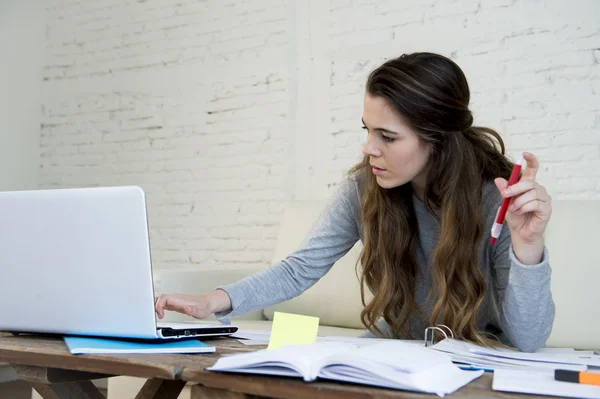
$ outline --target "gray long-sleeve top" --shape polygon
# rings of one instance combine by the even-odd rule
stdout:
[[[542,261],[535,265],[523,265],[516,257],[512,249],[510,232],[506,225],[494,247],[490,246],[491,228],[502,197],[491,181],[484,186],[480,212],[485,222],[484,233],[478,253],[479,264],[487,283],[487,290],[477,318],[477,325],[480,330],[492,333],[503,341],[523,351],[534,351],[544,346],[551,331],[555,313],[550,287],[551,270],[548,260],[548,252],[545,247]],[[358,240],[362,240],[360,182],[358,178],[352,177],[343,182],[334,194],[310,233],[299,248],[279,263],[230,285],[219,287],[227,292],[232,301],[232,312],[216,315],[222,320],[237,315],[265,308],[297,296],[313,285],[328,272],[334,263],[349,251]],[[413,196],[414,208],[418,222],[419,238],[416,257],[418,266],[416,302],[425,315],[429,315],[433,305],[427,298],[433,279],[431,268],[426,266],[432,261],[432,255],[439,235],[439,221],[427,211],[422,202]],[[425,321],[414,318],[409,320],[412,338],[423,339],[425,327]],[[378,325],[383,332],[389,333],[389,326],[382,320]]]

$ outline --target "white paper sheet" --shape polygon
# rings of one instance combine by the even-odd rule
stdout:
[[[270,341],[260,340],[242,339],[238,339],[238,343],[239,342],[247,346],[267,346],[269,342]]]
[[[270,331],[258,330],[252,330],[241,329],[231,336],[231,337],[236,339],[241,343],[248,346],[268,345],[270,337]],[[389,339],[377,338],[367,338],[338,336],[318,336],[316,339],[317,342],[334,342],[349,343],[360,347],[367,346],[390,341]],[[395,340],[393,341],[408,343],[423,346],[423,340]]]
[[[538,372],[519,370],[494,370],[492,389],[502,391],[556,396],[574,398],[587,398],[596,399],[600,398],[600,387],[591,385],[558,381],[554,379],[553,372]]]
[[[339,342],[350,343],[356,345],[360,347],[372,345],[380,343],[390,342],[390,339],[378,338],[363,338],[357,337],[335,336],[325,336],[323,337],[317,337],[317,342]],[[418,345],[423,346],[424,342],[421,340],[392,340],[395,342],[400,342]]]
[[[589,350],[576,350],[573,348],[542,348],[535,352],[537,353],[552,354],[568,354],[587,355],[591,355],[598,354],[593,352],[595,351]]]
[[[243,329],[239,329],[235,334],[231,335],[232,338],[267,341],[268,344],[270,337],[270,331],[258,330]]]

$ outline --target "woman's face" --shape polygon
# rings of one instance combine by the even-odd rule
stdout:
[[[382,188],[389,189],[411,182],[417,195],[421,198],[425,187],[428,162],[431,150],[431,146],[420,141],[416,133],[388,103],[384,98],[373,96],[367,93],[364,100],[363,124],[368,133],[366,142],[363,148],[363,154],[369,158],[373,173],[376,177],[377,182]]]

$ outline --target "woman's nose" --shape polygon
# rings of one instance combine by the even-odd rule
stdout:
[[[368,136],[366,141],[362,148],[362,151],[363,155],[368,156],[378,157],[381,156],[381,151],[377,148],[373,139],[372,140],[370,136]]]

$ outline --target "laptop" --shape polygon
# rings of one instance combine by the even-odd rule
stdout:
[[[202,322],[158,323],[155,312],[151,257],[145,195],[141,187],[123,186],[0,192],[0,304],[0,331],[70,335],[83,335],[143,339],[171,339],[194,337],[226,336],[237,332],[237,326]]]

